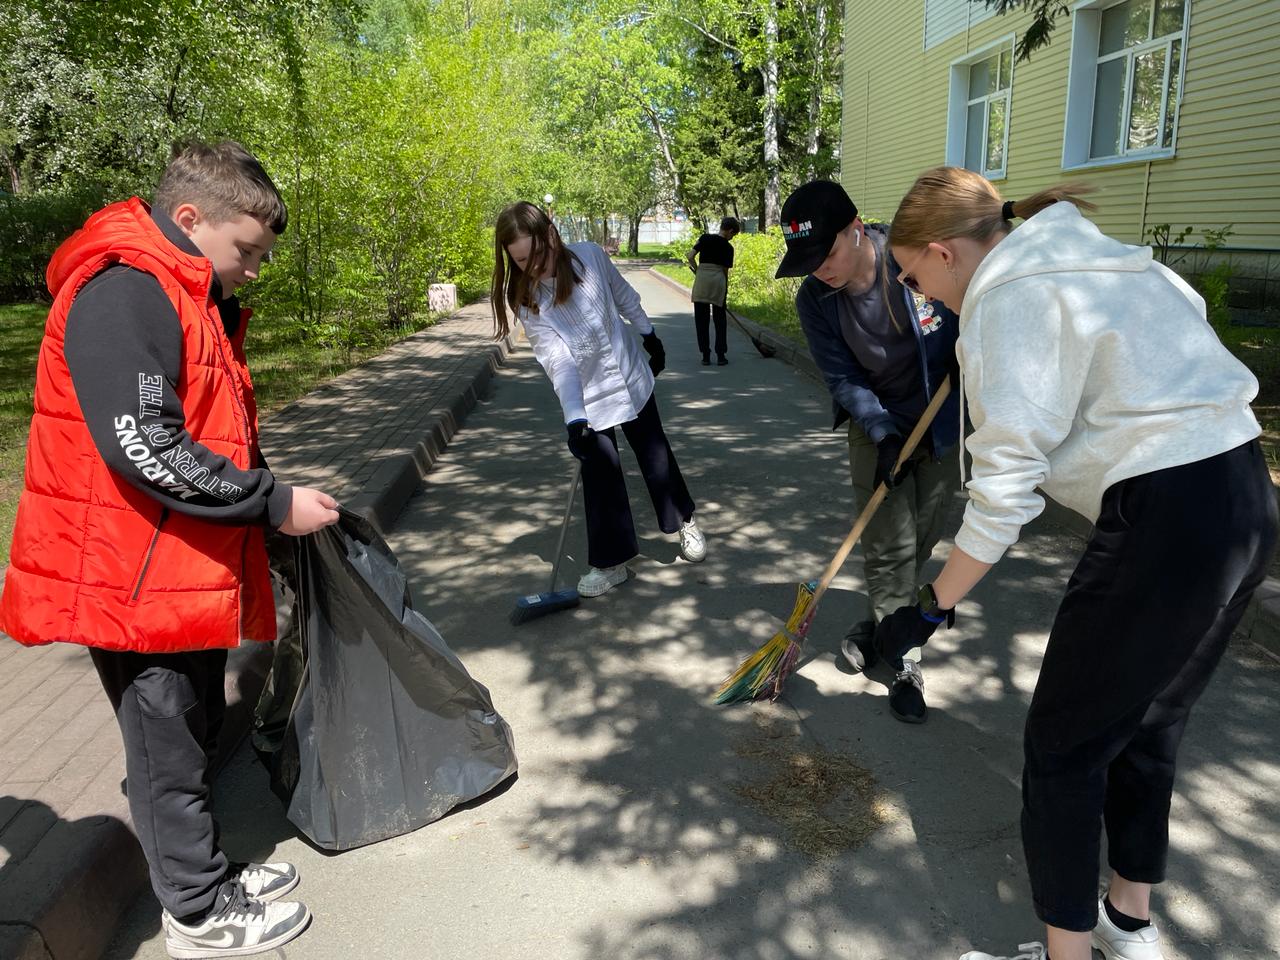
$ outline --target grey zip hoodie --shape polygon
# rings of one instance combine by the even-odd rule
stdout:
[[[1058,202],[1033,216],[992,249],[974,273],[962,304],[957,349],[973,432],[965,443],[974,460],[969,503],[955,545],[982,562],[995,563],[1045,505],[1035,488],[1095,521],[1104,491],[1119,480],[1212,457],[1257,437],[1262,431],[1249,406],[1259,387],[1252,373],[1224,348],[1207,321],[1204,300],[1176,274],[1152,259],[1151,249],[1123,244],[1104,235],[1070,203]]]

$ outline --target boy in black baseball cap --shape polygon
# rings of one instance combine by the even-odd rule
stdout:
[[[954,396],[946,402],[913,457],[897,474],[892,471],[905,440],[936,389],[946,377],[958,332],[958,318],[939,303],[918,300],[896,280],[899,271],[886,246],[886,230],[863,223],[852,200],[838,183],[820,180],[800,186],[782,206],[782,228],[787,248],[776,277],[806,277],[796,296],[796,309],[813,357],[833,398],[834,429],[848,420],[849,457],[856,509],[861,511],[881,482],[893,491],[877,511],[861,537],[872,618],[853,623],[845,635],[841,651],[855,671],[869,668],[877,658],[872,643],[877,620],[916,599],[920,571],[938,540],[951,482],[958,472],[959,411]],[[890,712],[903,722],[920,723],[927,717],[918,649],[891,665],[897,673],[890,693]]]

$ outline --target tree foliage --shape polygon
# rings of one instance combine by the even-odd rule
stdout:
[[[1032,21],[1018,41],[1016,48],[1017,62],[1026,62],[1036,50],[1049,45],[1058,16],[1069,16],[1070,10],[1069,4],[1063,0],[970,0],[994,9],[997,15],[1003,15],[1011,11],[1028,10],[1032,16]]]
[[[688,9],[665,0],[104,0],[0,0],[0,221],[9,226],[0,266],[0,297],[28,297],[38,289],[48,249],[99,204],[135,193],[147,197],[175,142],[233,137],[259,155],[286,197],[292,215],[273,264],[250,294],[261,304],[294,317],[301,335],[355,345],[375,326],[397,326],[424,309],[428,285],[448,280],[474,292],[483,289],[492,258],[490,225],[498,208],[516,199],[555,195],[555,213],[599,240],[620,217],[634,246],[641,217],[653,209],[683,208],[704,224],[728,213],[750,218],[776,208],[779,193],[812,176],[832,175],[838,164],[839,5],[832,0],[709,0]],[[21,256],[8,239],[30,236]]]

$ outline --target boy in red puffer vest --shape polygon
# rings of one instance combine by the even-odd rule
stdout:
[[[250,311],[241,309],[234,292],[253,279],[287,221],[286,205],[257,159],[233,141],[214,145],[192,144],[176,152],[161,179],[152,208],[137,198],[103,208],[57,250],[46,273],[53,300],[40,350],[24,481],[0,611],[0,629],[26,646],[65,641],[87,646],[122,730],[131,814],[164,915],[167,950],[173,958],[240,955],[277,946],[301,934],[310,917],[305,905],[277,901],[299,881],[289,864],[230,864],[219,848],[209,800],[209,768],[225,708],[224,679],[227,651],[243,639],[274,640],[275,622],[264,537],[267,527],[300,536],[337,521],[336,502],[321,491],[277,483],[259,453],[256,409],[243,347]]]

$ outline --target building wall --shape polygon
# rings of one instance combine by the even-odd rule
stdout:
[[[1238,274],[1280,282],[1280,44],[1280,3],[1275,0],[1192,0],[1176,157],[1064,173],[1062,159],[1068,65],[1072,34],[1071,20],[1060,18],[1051,42],[1013,70],[1006,177],[995,184],[1004,196],[1015,198],[1062,180],[1081,180],[1099,186],[1097,222],[1107,232],[1127,242],[1140,243],[1144,228],[1168,221],[1176,232],[1189,225],[1196,241],[1203,230],[1235,224],[1228,242]],[[846,5],[842,135],[842,181],[863,212],[887,220],[919,171],[945,161],[949,75],[952,61],[1008,35],[1020,36],[1030,19],[1026,12],[987,18],[925,52],[924,45],[925,0],[857,0]]]

